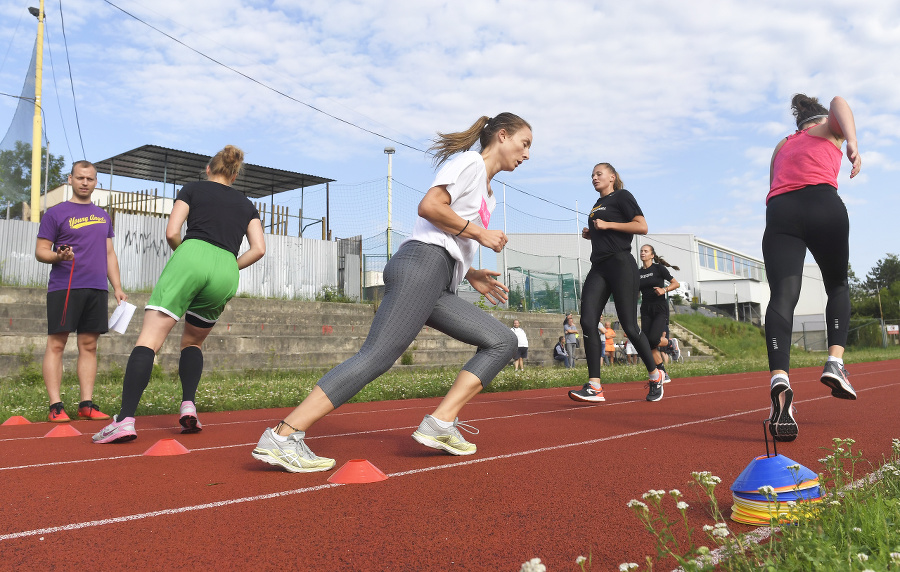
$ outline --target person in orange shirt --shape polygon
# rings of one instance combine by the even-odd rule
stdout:
[[[605,332],[606,341],[605,350],[607,355],[608,363],[611,365],[615,363],[615,340],[616,334],[611,326],[611,322],[605,322],[606,334]]]

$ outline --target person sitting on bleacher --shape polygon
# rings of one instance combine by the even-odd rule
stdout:
[[[561,335],[558,342],[555,346],[553,352],[553,357],[555,361],[561,362],[568,367],[572,367],[568,363],[568,359],[569,355],[565,347],[565,337]]]

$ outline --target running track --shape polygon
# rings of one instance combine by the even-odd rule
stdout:
[[[464,411],[467,421],[480,429],[475,457],[454,457],[419,446],[409,435],[439,400],[429,399],[346,405],[319,423],[307,441],[316,453],[337,458],[337,468],[350,459],[368,459],[391,478],[372,484],[332,485],[326,473],[287,474],[249,457],[260,433],[289,410],[262,410],[200,414],[206,429],[197,435],[179,435],[175,415],[138,418],[138,439],[128,444],[95,446],[89,437],[106,422],[73,422],[83,437],[43,438],[51,423],[0,427],[0,566],[1,570],[94,568],[228,570],[518,570],[521,562],[539,556],[550,570],[575,570],[574,558],[592,553],[595,570],[617,569],[619,562],[640,562],[654,551],[652,540],[625,504],[650,489],[682,490],[694,526],[711,523],[690,484],[692,471],[708,470],[723,478],[716,497],[730,515],[730,484],[755,456],[765,453],[761,421],[769,414],[767,373],[677,379],[666,387],[662,402],[646,403],[643,383],[608,385],[606,403],[586,406],[570,401],[561,389],[478,395]],[[792,371],[800,434],[797,441],[780,445],[779,452],[817,471],[833,437],[851,437],[873,463],[890,454],[891,439],[900,437],[900,360],[850,365],[851,379],[860,396],[856,403],[834,399],[818,380],[820,368]],[[159,439],[173,437],[191,450],[190,454],[160,458],[141,455]]]

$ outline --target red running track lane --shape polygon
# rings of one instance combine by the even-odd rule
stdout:
[[[625,504],[650,489],[682,490],[693,526],[711,523],[690,482],[690,472],[707,470],[723,478],[716,495],[722,508],[731,509],[729,485],[754,457],[765,453],[761,422],[769,415],[768,376],[765,372],[679,379],[665,386],[664,400],[647,404],[643,383],[607,385],[605,404],[583,406],[568,399],[565,388],[479,395],[464,411],[466,420],[479,428],[477,455],[457,458],[420,446],[409,437],[423,416],[434,409],[437,398],[347,405],[318,423],[307,442],[316,453],[337,458],[338,468],[351,459],[367,459],[391,477],[373,484],[334,485],[326,481],[331,472],[291,475],[252,459],[250,453],[262,431],[288,413],[286,409],[201,414],[204,432],[180,436],[175,415],[138,418],[138,440],[120,445],[93,445],[90,438],[105,422],[75,422],[83,437],[43,438],[51,423],[0,427],[0,570],[92,568],[172,569],[423,570],[518,570],[521,562],[539,556],[550,570],[575,570],[574,558],[592,553],[596,570],[615,569],[620,562],[643,562],[645,555],[655,554],[654,543]],[[853,365],[849,368],[859,401],[835,400],[818,380],[820,368],[792,371],[800,432],[797,442],[781,444],[779,452],[817,471],[833,437],[851,438],[874,464],[891,453],[891,439],[899,437],[900,360]],[[192,451],[186,455],[152,458],[141,454],[159,439],[173,436]]]

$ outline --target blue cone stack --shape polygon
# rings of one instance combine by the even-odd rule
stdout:
[[[736,522],[755,525],[768,525],[773,518],[780,522],[787,522],[793,520],[789,514],[793,509],[786,504],[790,501],[800,504],[821,502],[822,495],[817,474],[796,462],[780,454],[773,456],[761,456],[754,459],[737,478],[731,488],[734,502],[731,518]],[[777,496],[774,501],[758,491],[765,486],[772,487]],[[792,470],[787,468],[799,464],[799,469]]]

